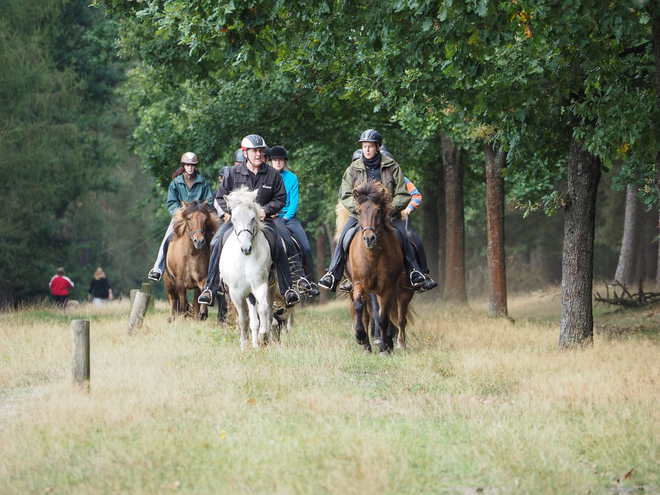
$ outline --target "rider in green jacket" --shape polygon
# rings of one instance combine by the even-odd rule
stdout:
[[[168,189],[167,206],[169,213],[173,216],[179,208],[183,207],[183,202],[189,203],[195,200],[207,202],[211,211],[215,211],[212,204],[213,194],[207,182],[197,171],[198,159],[194,152],[186,152],[181,158],[181,166],[173,175],[173,179]],[[166,267],[166,256],[168,247],[174,231],[172,219],[161,243],[156,261],[147,278],[159,282]]]

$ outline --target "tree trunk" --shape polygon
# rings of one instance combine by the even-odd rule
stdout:
[[[507,303],[504,216],[505,197],[504,182],[502,171],[506,161],[506,154],[497,152],[491,144],[485,144],[487,199],[487,253],[489,276],[489,302],[488,317],[504,317],[508,316]]]
[[[567,167],[567,194],[565,212],[562,270],[562,305],[559,349],[572,348],[593,344],[593,327],[592,296],[595,217],[597,190],[601,175],[600,159],[583,149],[583,144],[572,136]]]
[[[325,254],[326,237],[323,232],[319,232],[316,239],[316,249],[317,271],[319,278],[323,276],[326,272],[326,252]],[[327,291],[321,289],[319,297],[319,302],[322,304],[328,302],[328,296]]]
[[[445,295],[449,301],[463,303],[467,301],[465,269],[465,236],[463,190],[463,174],[462,151],[454,146],[449,138],[442,136],[442,153],[444,169],[446,210],[446,272]]]
[[[624,230],[619,259],[615,275],[615,280],[624,284],[630,284],[635,282],[638,268],[637,266],[638,256],[640,249],[640,242],[642,205],[637,196],[637,185],[629,184],[627,188],[624,226]]]
[[[655,15],[651,24],[654,56],[655,74],[656,97],[660,99],[660,15]],[[658,253],[658,259],[656,277],[656,283],[660,286],[660,253]],[[660,152],[656,158],[656,162],[660,171]],[[650,4],[650,13],[653,13],[653,8],[657,2]],[[657,186],[660,191],[660,173],[657,179]],[[660,108],[660,102],[656,99],[656,108]],[[660,243],[658,243],[658,248],[660,251]],[[659,229],[660,227],[660,218],[659,220]]]
[[[644,279],[653,280],[655,279],[657,270],[658,254],[658,247],[654,241],[658,233],[658,209],[655,207],[648,211],[644,212],[645,223],[645,238],[644,243],[645,247],[644,251],[645,261],[645,270],[643,276]],[[646,205],[642,208],[646,210]]]

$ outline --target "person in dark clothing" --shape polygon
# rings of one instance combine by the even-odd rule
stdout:
[[[90,301],[93,299],[95,305],[100,305],[108,301],[113,299],[113,293],[109,282],[105,275],[105,274],[101,267],[98,267],[95,272],[94,276],[91,281],[88,293],[88,300]]]
[[[281,238],[277,231],[287,228],[271,216],[279,212],[286,204],[286,190],[279,172],[264,163],[264,154],[265,142],[260,136],[253,134],[243,138],[241,146],[246,162],[234,166],[223,179],[214,199],[225,214],[231,215],[224,196],[241,187],[257,191],[256,201],[261,207],[261,220],[267,224],[275,235],[273,240],[266,235],[270,245],[272,258],[277,268],[280,290],[284,297],[285,304],[290,307],[300,302],[300,297],[294,289],[287,256],[281,245]],[[211,243],[211,256],[206,286],[198,299],[199,304],[211,304],[220,285],[219,268],[219,261],[222,249],[222,237],[233,226],[230,217],[216,233]],[[299,282],[301,289],[308,289]]]

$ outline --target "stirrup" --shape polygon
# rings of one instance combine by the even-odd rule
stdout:
[[[421,287],[424,283],[426,280],[424,276],[420,271],[416,270],[412,270],[410,274],[410,281],[411,285],[415,288]],[[413,276],[418,273],[422,280],[417,282],[417,283],[413,282]]]
[[[148,279],[156,281],[160,281],[162,276],[162,272],[159,270],[154,268],[150,271],[148,275]]]
[[[212,303],[213,299],[213,295],[210,289],[206,288],[208,289],[204,289],[198,299],[198,303],[201,304],[205,304],[209,305]]]
[[[339,290],[343,292],[348,293],[352,292],[353,288],[353,284],[352,283],[349,279],[345,279],[339,286]]]
[[[328,272],[318,281],[318,285],[323,288],[327,290],[331,290],[332,292],[334,285],[335,287],[336,281],[334,275],[329,272]],[[331,283],[329,284],[323,280],[327,277],[331,277]]]

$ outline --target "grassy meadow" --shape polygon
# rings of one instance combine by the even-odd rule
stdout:
[[[158,302],[138,334],[127,336],[129,302],[119,300],[99,309],[85,304],[71,314],[46,306],[0,313],[0,494],[52,493],[71,494],[124,493],[341,493],[660,493],[660,309],[615,314],[599,306],[594,347],[581,351],[557,352],[561,298],[552,293],[510,299],[510,313],[515,322],[485,318],[487,301],[472,301],[469,308],[417,303],[417,321],[409,327],[407,352],[386,357],[365,354],[355,342],[345,301],[298,311],[294,332],[283,335],[281,345],[241,353],[237,328],[180,318],[168,325],[166,303]],[[71,319],[91,320],[91,390],[88,394],[71,385]]]

